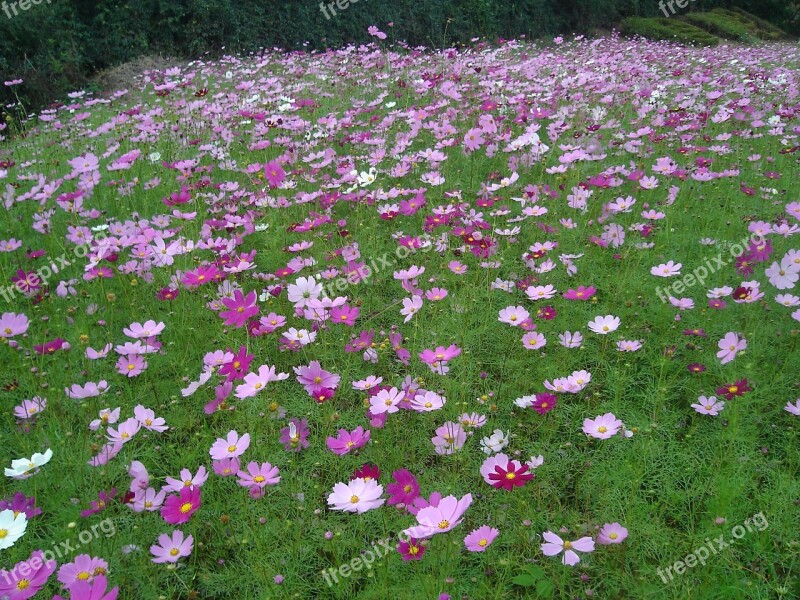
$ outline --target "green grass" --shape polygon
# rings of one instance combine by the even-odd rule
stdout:
[[[624,20],[621,25],[621,33],[628,36],[638,36],[657,41],[671,41],[688,45],[707,46],[712,47],[718,45],[720,41],[718,37],[694,25],[675,18],[658,18],[632,17]]]

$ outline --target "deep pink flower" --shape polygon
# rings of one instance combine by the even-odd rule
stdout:
[[[161,509],[161,515],[167,523],[174,524],[179,524],[188,522],[193,514],[201,507],[201,492],[200,487],[196,486],[187,487],[182,488],[179,494],[175,495],[170,495],[165,501]]]
[[[229,310],[219,312],[220,317],[225,320],[224,324],[227,326],[243,327],[250,318],[255,316],[259,311],[257,304],[257,295],[255,291],[252,291],[245,297],[241,290],[234,290],[234,296],[232,299],[223,297],[220,302]]]

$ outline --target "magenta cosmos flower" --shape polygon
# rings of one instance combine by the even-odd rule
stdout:
[[[161,515],[167,523],[173,524],[179,524],[188,522],[193,514],[201,507],[201,492],[200,488],[195,486],[191,487],[182,487],[180,494],[168,496],[161,509]]]
[[[606,524],[600,529],[597,539],[597,543],[604,545],[618,544],[624,541],[628,535],[628,530],[615,521],[614,523]]]
[[[340,482],[335,485],[332,492],[327,499],[328,506],[332,506],[332,510],[361,513],[380,507],[385,501],[381,496],[384,488],[373,479],[356,478],[346,483]]]
[[[473,531],[464,538],[464,543],[467,549],[472,552],[484,552],[497,536],[500,531],[485,525]]]
[[[480,472],[486,482],[496,488],[502,488],[510,492],[515,487],[521,487],[528,481],[532,480],[535,476],[531,473],[528,473],[529,469],[527,464],[523,465],[518,461],[514,460],[510,460],[506,454],[501,453],[485,459],[481,467]]]
[[[224,319],[225,326],[233,326],[240,328],[244,326],[248,320],[256,315],[259,311],[257,304],[257,295],[255,291],[252,291],[245,297],[241,290],[236,289],[233,298],[222,298],[221,302],[228,310],[219,312],[220,317]]]
[[[350,432],[344,429],[339,429],[337,437],[327,437],[326,444],[328,449],[338,455],[343,455],[362,447],[370,440],[370,430],[365,430],[360,426]]]
[[[212,446],[209,452],[212,460],[220,460],[226,458],[234,458],[240,456],[246,451],[250,444],[250,437],[247,432],[241,436],[233,429],[227,435],[225,439],[219,437]]]
[[[467,494],[459,500],[453,495],[442,498],[436,506],[430,506],[420,509],[416,516],[418,524],[404,531],[406,536],[422,539],[430,537],[436,534],[447,532],[460,524],[466,511],[472,502],[472,494]]]
[[[10,576],[5,578],[6,572],[0,571],[0,593],[0,598],[6,597],[12,600],[26,600],[36,595],[45,584],[58,565],[55,560],[45,561],[43,550],[35,550],[29,558],[17,563],[11,571],[13,573],[19,573],[26,572],[25,576],[19,579]]]
[[[541,546],[542,552],[547,556],[555,556],[559,554],[563,551],[562,563],[566,565],[573,566],[579,563],[580,559],[577,552],[591,552],[595,550],[594,542],[591,537],[584,537],[572,542],[564,540],[554,533],[547,531],[542,534],[545,541]]]
[[[150,546],[150,551],[153,556],[152,562],[157,563],[176,563],[181,557],[187,557],[191,554],[193,546],[193,535],[184,536],[182,530],[174,530],[172,535],[162,534],[158,537],[158,544]]]
[[[415,560],[421,560],[427,549],[425,544],[422,541],[415,538],[409,538],[405,540],[401,539],[397,547],[397,549],[404,561]]]
[[[401,469],[391,473],[395,483],[388,484],[386,490],[389,495],[388,505],[395,505],[399,504],[410,505],[419,495],[419,485],[416,479],[412,473],[405,469]]]
[[[622,421],[616,418],[613,413],[607,413],[592,419],[585,418],[582,429],[585,434],[598,439],[607,439],[617,434],[623,425]]]
[[[562,296],[566,299],[571,300],[587,300],[594,296],[597,291],[595,287],[591,286],[588,287],[580,286],[576,290],[572,289],[568,289]]]

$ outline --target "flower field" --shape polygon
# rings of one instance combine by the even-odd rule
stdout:
[[[142,83],[106,97],[83,92],[0,131],[0,353],[2,482],[0,500],[0,599],[450,599],[563,598],[798,599],[800,336],[800,49],[796,43],[696,48],[615,37],[531,42],[519,40],[439,50],[390,43],[383,31],[371,27],[374,43],[323,52],[278,52],[194,62],[143,75]]]

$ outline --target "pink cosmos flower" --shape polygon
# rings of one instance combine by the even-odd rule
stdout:
[[[448,421],[435,430],[436,435],[430,440],[434,445],[437,454],[447,455],[452,454],[463,446],[466,440],[467,435],[460,424]]]
[[[510,306],[499,311],[498,319],[501,323],[505,323],[514,326],[518,326],[529,318],[529,312],[520,306]]]
[[[698,397],[698,402],[691,405],[698,413],[712,416],[716,416],[725,408],[725,402],[717,400],[718,399],[714,396],[707,397],[702,395]]]
[[[415,560],[421,560],[427,549],[426,545],[416,538],[409,538],[405,540],[401,539],[398,544],[397,549],[404,561]]]
[[[322,368],[320,361],[311,361],[308,366],[295,367],[294,370],[297,375],[297,380],[305,389],[307,393],[312,394],[316,389],[321,387],[336,390],[341,380],[340,375],[331,373]]]
[[[459,500],[453,495],[441,498],[435,506],[431,505],[420,509],[416,515],[418,524],[404,531],[405,536],[421,539],[427,538],[440,533],[446,533],[461,523],[464,514],[472,502],[472,494],[467,494]]]
[[[164,534],[159,535],[158,540],[158,544],[150,546],[150,551],[153,556],[152,562],[157,563],[176,563],[181,557],[187,557],[191,554],[193,546],[193,536],[189,535],[185,537],[181,530],[174,530],[171,536]]]
[[[617,522],[605,524],[598,533],[597,543],[604,545],[617,544],[621,543],[628,537],[628,530]]]
[[[57,562],[53,560],[46,561],[43,550],[35,550],[28,559],[19,562],[11,569],[11,573],[27,572],[24,578],[26,585],[20,586],[21,581],[11,576],[5,576],[7,572],[2,570],[0,580],[0,598],[7,597],[11,600],[27,600],[37,594],[45,584],[57,567]]]
[[[250,444],[250,436],[247,432],[241,436],[234,430],[231,430],[225,439],[219,437],[213,444],[209,452],[212,459],[219,460],[226,458],[235,458],[242,455],[246,451]]]
[[[271,382],[284,380],[289,377],[289,373],[276,373],[276,366],[263,365],[259,367],[258,373],[248,373],[244,378],[244,383],[237,386],[235,396],[240,399],[251,397],[266,389],[267,384]]]
[[[74,383],[70,388],[64,388],[65,394],[72,399],[81,399],[99,396],[109,390],[108,384],[104,379],[96,383],[94,382],[88,382],[83,386]]]
[[[270,186],[274,188],[279,186],[285,179],[286,174],[279,161],[277,160],[272,160],[264,166],[264,174]]]
[[[279,475],[279,469],[268,462],[265,462],[260,464],[255,461],[251,461],[246,467],[246,470],[240,470],[237,475],[239,478],[237,482],[240,486],[249,488],[252,496],[257,498],[263,496],[263,490],[266,486],[278,484],[281,478]]]
[[[344,429],[339,429],[337,437],[327,437],[326,444],[329,450],[338,455],[343,455],[362,447],[370,440],[370,431],[359,426],[351,432]]]
[[[410,298],[404,298],[402,302],[403,304],[403,309],[401,309],[400,313],[405,316],[404,322],[406,323],[410,321],[417,312],[422,308],[423,304],[422,298],[418,295],[415,295]]]
[[[592,419],[584,419],[582,431],[588,435],[597,439],[607,439],[617,434],[623,426],[622,421],[616,418],[613,413],[607,413]]]
[[[236,289],[232,298],[222,297],[221,302],[228,310],[219,312],[219,316],[224,319],[224,325],[240,328],[244,326],[250,318],[254,317],[259,311],[257,304],[257,295],[255,291],[252,291],[245,297],[241,290]]]
[[[218,460],[213,460],[212,466],[215,473],[223,477],[236,476],[241,469],[240,461],[236,458],[225,458]]]
[[[160,510],[164,502],[166,495],[166,490],[163,489],[157,492],[153,487],[147,487],[149,488],[136,490],[131,503],[131,508],[136,512],[150,511],[152,512]]]
[[[115,587],[107,592],[108,584],[106,576],[102,574],[98,574],[91,582],[84,580],[78,580],[67,586],[69,593],[69,600],[117,600],[119,593],[119,587]],[[59,595],[55,595],[52,600],[67,600]]]
[[[547,341],[544,335],[535,331],[531,331],[525,334],[524,334],[521,341],[524,347],[528,350],[536,350],[546,346]]]
[[[675,263],[671,260],[666,263],[655,266],[651,268],[651,274],[660,277],[669,277],[679,275],[682,267],[682,263]]]
[[[162,417],[156,417],[154,411],[145,407],[142,405],[137,405],[134,409],[134,418],[136,418],[144,428],[153,431],[160,433],[169,429],[164,418]]]
[[[201,507],[201,489],[197,486],[182,488],[179,495],[172,495],[167,498],[161,508],[161,517],[168,523],[173,524],[180,524],[188,522],[193,514]]]
[[[26,315],[7,312],[2,314],[0,317],[0,338],[10,338],[15,336],[24,334],[29,328],[29,321]]]
[[[388,390],[381,390],[374,396],[370,397],[370,412],[374,415],[379,415],[383,413],[393,414],[399,411],[398,405],[405,397],[405,393],[394,387]]]
[[[99,411],[99,418],[90,422],[89,427],[92,431],[97,431],[101,425],[115,424],[118,420],[120,415],[120,407],[115,409],[103,409]]]
[[[157,323],[151,319],[142,324],[137,322],[132,323],[129,327],[123,329],[123,333],[130,338],[137,339],[148,338],[159,335],[165,329],[165,324],[162,322]]]
[[[427,300],[436,302],[442,300],[448,296],[448,291],[443,288],[432,288],[424,294]]]
[[[568,331],[567,331],[559,335],[559,343],[563,346],[567,348],[578,348],[582,345],[583,337],[581,333],[577,331],[573,333]]]
[[[793,403],[788,402],[784,409],[786,411],[796,416],[800,416],[800,398]]]
[[[14,416],[20,419],[29,419],[35,417],[45,409],[47,405],[47,399],[36,396],[29,400],[27,399],[22,401],[22,403],[14,408]]]
[[[332,492],[328,495],[327,504],[334,510],[348,512],[354,512],[360,514],[379,507],[384,503],[385,499],[381,498],[383,487],[374,479],[355,478],[346,483],[340,482],[335,485]]]
[[[121,423],[116,429],[108,426],[107,433],[107,439],[112,442],[127,443],[141,429],[141,423],[135,418],[132,417]]]
[[[108,563],[101,558],[93,557],[87,554],[81,554],[75,557],[73,561],[62,565],[59,569],[57,575],[57,579],[68,588],[73,584],[79,581],[86,581],[91,582],[96,575],[100,575],[108,571]]]
[[[198,469],[197,473],[193,475],[189,469],[182,469],[180,473],[180,479],[166,476],[164,489],[168,492],[180,492],[185,488],[198,487],[202,487],[208,478],[208,473],[205,467],[201,465]]]
[[[579,563],[580,559],[576,551],[581,552],[591,552],[595,550],[594,542],[591,537],[583,537],[573,542],[562,540],[557,534],[547,531],[542,534],[545,541],[541,546],[542,552],[547,556],[555,556],[559,554],[563,551],[562,563],[565,565],[573,566]]]
[[[721,361],[721,364],[726,364],[734,360],[738,352],[745,350],[747,347],[747,340],[742,336],[740,339],[739,335],[733,332],[729,332],[717,343],[720,350],[716,355]]]
[[[142,355],[136,354],[128,354],[130,355],[120,357],[116,364],[117,372],[130,378],[137,376],[143,372],[147,367],[147,363]]]
[[[499,530],[484,525],[468,534],[464,539],[465,547],[471,552],[484,552],[492,543],[499,533]]]
[[[460,355],[461,351],[456,345],[450,345],[449,347],[445,348],[441,346],[436,347],[435,350],[425,349],[423,352],[419,353],[419,358],[424,362],[430,365],[434,365],[437,363],[445,363]]]

